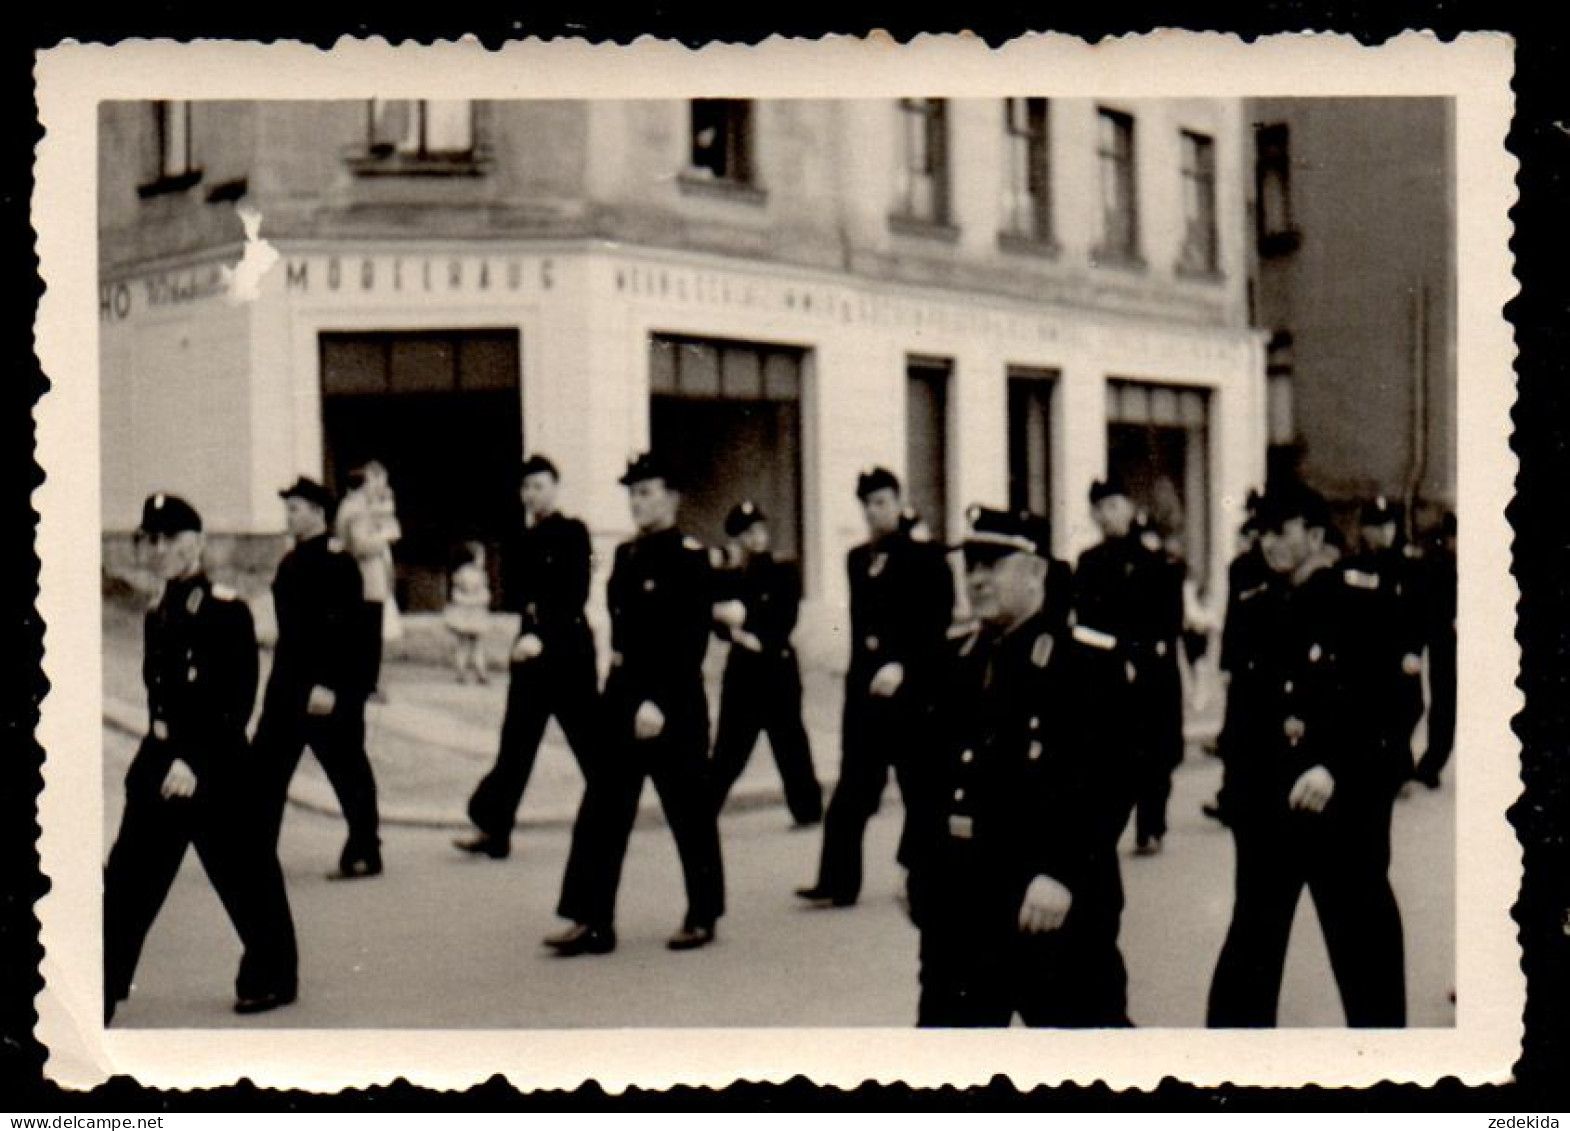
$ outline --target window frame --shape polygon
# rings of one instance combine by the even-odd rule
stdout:
[[[1142,252],[1142,228],[1139,204],[1137,121],[1132,113],[1105,106],[1098,106],[1096,151],[1101,205],[1101,240],[1096,246],[1093,258],[1097,264],[1141,268],[1145,265]],[[1117,177],[1115,183],[1120,189],[1120,213],[1115,213],[1106,207],[1108,171]],[[1110,220],[1120,214],[1127,220],[1119,226],[1127,235],[1117,244],[1113,244]],[[1110,149],[1104,136],[1103,125],[1113,126],[1113,143]]]
[[[384,99],[375,97],[365,100],[365,131],[362,146],[348,158],[352,170],[362,175],[467,176],[482,174],[489,165],[488,154],[482,142],[482,124],[481,101],[473,99],[451,100],[466,103],[468,113],[468,149],[431,149],[429,142],[429,106],[433,99]],[[381,105],[406,104],[412,109],[418,141],[413,150],[402,149],[398,141],[387,140],[378,133],[378,110]]]
[[[952,237],[958,233],[952,222],[952,196],[948,100],[940,98],[901,98],[897,100],[899,156],[894,204],[889,216],[890,228],[906,234]],[[924,212],[916,206],[917,185],[930,183],[930,207]],[[917,135],[922,139],[921,168],[917,170],[910,142]]]
[[[1301,237],[1296,227],[1292,204],[1290,126],[1285,122],[1255,123],[1255,219],[1256,241],[1259,254],[1267,258],[1291,253],[1300,245]],[[1272,180],[1279,185],[1280,212],[1279,223],[1272,223],[1265,204],[1268,184]]]
[[[1051,183],[1051,121],[1050,100],[1043,97],[1010,97],[1003,100],[1006,177],[1002,221],[999,232],[999,244],[1006,249],[1056,252]],[[1022,218],[1012,207],[1021,189],[1028,204],[1029,227],[1022,228],[1018,222]],[[1024,149],[1024,186],[1016,184],[1019,173],[1015,155],[1021,144]],[[1025,120],[1023,125],[1016,121],[1016,108],[1023,109]]]
[[[1178,274],[1212,279],[1221,277],[1220,257],[1219,196],[1217,145],[1215,136],[1184,128],[1180,133],[1180,175],[1183,191],[1184,236],[1177,265]],[[1190,214],[1191,199],[1196,204],[1198,215]]]
[[[153,115],[153,146],[154,154],[152,176],[137,187],[138,195],[143,199],[186,190],[202,180],[203,171],[195,159],[193,103],[189,100],[157,100],[149,104]],[[179,113],[183,119],[183,151],[177,163],[170,162],[170,116]]]

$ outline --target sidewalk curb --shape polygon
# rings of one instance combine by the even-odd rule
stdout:
[[[463,810],[463,799],[455,800],[452,811],[434,806],[386,804],[384,797],[380,812],[381,823],[398,826],[466,831],[473,827]],[[288,803],[306,811],[336,818],[342,813],[329,786],[295,775],[288,794]],[[109,696],[104,697],[103,722],[109,728],[139,741],[148,730],[146,710]],[[783,804],[783,787],[736,787],[726,802],[726,812],[751,810]],[[576,807],[555,806],[529,813],[527,803],[518,820],[518,829],[570,828],[576,817]],[[664,825],[664,815],[657,798],[647,789],[639,803],[638,825]],[[432,749],[461,757],[465,753],[445,744],[430,743],[420,735],[402,735],[408,739],[426,742]],[[826,794],[833,789],[834,779],[830,776],[823,781]]]

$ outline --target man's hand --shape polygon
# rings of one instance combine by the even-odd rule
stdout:
[[[1291,808],[1316,813],[1321,812],[1332,796],[1335,786],[1333,776],[1325,767],[1316,765],[1303,773],[1295,782],[1289,794],[1289,804]]]
[[[745,622],[747,613],[745,605],[739,600],[733,599],[716,603],[713,607],[713,615],[716,622],[731,630],[739,630]]]
[[[733,643],[755,653],[761,653],[763,649],[762,641],[754,634],[744,629],[733,629],[731,635]]]
[[[541,655],[543,651],[543,643],[535,633],[528,633],[521,636],[515,643],[511,651],[511,660],[515,663],[524,663]]]
[[[1402,660],[1402,672],[1408,676],[1417,676],[1421,674],[1422,666],[1421,656],[1415,653],[1407,653]]]
[[[665,716],[658,706],[651,701],[645,701],[638,709],[635,715],[634,724],[635,737],[640,740],[647,740],[659,737],[663,732],[665,724]]]
[[[895,695],[903,684],[904,672],[902,664],[895,662],[883,665],[875,674],[869,688],[871,695],[882,698],[889,698]]]
[[[161,796],[165,799],[181,799],[193,797],[197,786],[197,776],[190,766],[183,760],[176,758],[172,762],[161,785]]]
[[[331,714],[336,704],[336,695],[332,690],[324,686],[318,685],[311,689],[307,706],[308,713],[314,716],[325,716]]]
[[[1072,893],[1060,882],[1046,875],[1038,875],[1031,882],[1027,890],[1019,912],[1019,926],[1022,931],[1033,934],[1055,931],[1063,925],[1072,903]]]

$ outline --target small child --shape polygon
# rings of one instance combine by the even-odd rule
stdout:
[[[488,623],[491,596],[485,562],[485,548],[480,542],[465,542],[468,559],[455,570],[451,580],[450,599],[444,611],[444,622],[456,638],[454,659],[458,683],[466,683],[471,669],[480,685],[489,683],[482,641]]]

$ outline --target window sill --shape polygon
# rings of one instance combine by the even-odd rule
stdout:
[[[1296,229],[1287,229],[1260,235],[1258,242],[1258,249],[1260,256],[1268,258],[1288,255],[1298,250],[1301,244],[1301,235]]]
[[[1145,273],[1149,266],[1140,254],[1096,248],[1091,251],[1091,266],[1109,268],[1134,273]]]
[[[144,199],[186,191],[201,181],[203,171],[198,168],[177,175],[161,176],[150,182],[138,186],[137,190],[138,196]]]
[[[359,176],[374,177],[392,176],[403,177],[476,177],[486,173],[488,163],[481,157],[471,154],[445,156],[429,155],[423,157],[398,154],[361,153],[347,157],[346,162],[351,171]]]
[[[1174,273],[1179,278],[1200,283],[1213,284],[1220,284],[1226,282],[1226,274],[1217,267],[1201,266],[1180,262],[1174,266]]]
[[[1060,246],[1051,238],[1039,238],[1006,231],[999,233],[997,242],[1000,250],[1007,253],[1052,260],[1057,259],[1060,253]]]
[[[702,175],[688,170],[678,174],[677,181],[678,189],[685,195],[729,200],[745,204],[762,206],[767,200],[767,191],[750,182]]]
[[[896,234],[951,243],[958,242],[960,230],[957,226],[946,222],[926,219],[899,213],[893,213],[888,216],[889,229]]]

